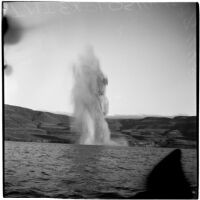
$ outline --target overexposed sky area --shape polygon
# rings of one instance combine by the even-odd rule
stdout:
[[[10,2],[4,4],[4,11],[7,16],[11,17],[14,28],[20,36],[16,43],[4,45],[5,51],[4,55],[6,62],[10,66],[5,73],[5,103],[40,110],[63,113],[72,113],[73,107],[71,100],[71,89],[73,84],[72,67],[73,63],[77,61],[79,55],[83,52],[85,45],[89,44],[93,46],[95,54],[99,59],[102,69],[108,78],[107,96],[109,101],[109,115],[138,115],[142,114],[149,115],[196,115],[196,11],[196,3],[82,3],[50,2]]]

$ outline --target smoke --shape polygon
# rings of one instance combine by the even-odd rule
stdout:
[[[80,134],[79,144],[108,145],[119,145],[119,143],[111,140],[111,134],[107,123],[104,116],[108,113],[108,101],[105,95],[106,89],[106,85],[108,84],[108,80],[101,70],[99,61],[95,55],[92,46],[86,48],[86,50],[82,56],[80,56],[79,62],[73,66],[74,82],[74,86],[72,90],[72,96],[74,107],[74,125],[75,131]],[[120,145],[124,145],[126,143],[122,142]]]

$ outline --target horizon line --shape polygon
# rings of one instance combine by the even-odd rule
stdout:
[[[137,118],[154,117],[164,117],[173,118],[179,116],[185,117],[183,116],[190,117],[194,116],[196,117],[197,115],[182,114],[170,115],[153,114],[111,114],[113,115],[108,115],[104,117],[107,118],[118,118],[116,117],[121,118],[119,117],[126,118]],[[41,110],[39,110],[27,107],[17,106],[19,105],[8,104],[4,103],[4,105],[20,107],[22,108],[29,109],[35,111],[46,112],[56,114],[64,115],[73,116],[73,113],[58,111]]]

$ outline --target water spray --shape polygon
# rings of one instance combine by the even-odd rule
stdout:
[[[85,52],[80,58],[78,63],[73,66],[74,82],[74,86],[72,90],[72,95],[74,107],[74,123],[75,131],[80,134],[79,144],[96,145],[120,145],[111,139],[111,134],[107,123],[104,116],[108,113],[108,100],[106,96],[106,87],[108,84],[108,80],[101,70],[99,61],[95,55],[92,47],[87,47]]]

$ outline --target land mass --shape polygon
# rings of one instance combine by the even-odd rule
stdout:
[[[196,148],[197,140],[197,120],[196,116],[187,116],[165,117],[152,117],[136,118],[119,116],[119,117],[106,118],[110,129],[112,138],[126,138],[130,146],[148,146],[159,147],[182,148]],[[9,105],[4,105],[4,140],[16,141],[33,142],[67,143],[72,144],[77,143],[79,135],[73,131],[73,117],[68,115],[55,114],[49,112],[37,111],[21,107]]]

